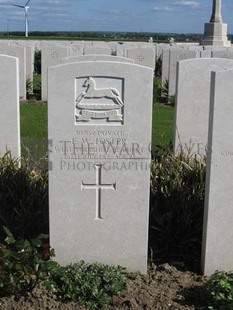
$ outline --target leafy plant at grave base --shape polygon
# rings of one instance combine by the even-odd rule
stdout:
[[[43,283],[46,288],[54,293],[64,301],[72,301],[77,302],[81,305],[91,308],[97,309],[109,304],[113,295],[119,295],[126,286],[126,276],[123,268],[119,266],[117,267],[99,264],[85,264],[82,260],[81,262],[63,267],[59,266],[50,271],[50,278]]]
[[[175,95],[169,95],[169,80],[167,80],[162,84],[161,93],[163,98],[165,102],[166,103],[171,106],[174,106],[175,104]]]
[[[166,154],[171,154],[173,147],[172,142],[171,142],[168,144],[160,143],[162,144],[156,144],[154,148],[151,153],[152,160],[154,160],[158,162],[163,159]],[[162,140],[162,137],[161,138]]]
[[[162,89],[161,92],[162,96],[166,99],[166,103],[168,101],[169,93],[169,80],[165,80],[162,85]]]
[[[155,72],[155,77],[157,77],[161,78],[162,74],[162,58],[161,56],[156,59]]]
[[[233,271],[226,273],[227,272],[222,272],[216,271],[211,277],[204,287],[203,290],[203,299],[206,303],[208,305],[208,309],[214,310],[218,309],[219,310],[233,309]]]
[[[51,250],[47,242],[48,238],[48,235],[40,235],[35,239],[30,240],[20,239],[16,240],[10,231],[5,227],[3,227],[6,237],[3,243],[0,244],[0,296],[5,296],[12,295],[21,296],[31,291],[35,287],[39,280],[42,280],[48,277],[49,272],[57,265],[55,262],[49,260],[51,256],[54,256],[54,251]]]
[[[165,154],[161,152],[158,157],[153,160],[151,171],[151,195],[150,218],[150,253],[154,259],[160,262],[181,262],[194,269],[199,268],[201,249],[204,202],[205,184],[206,164],[205,159],[191,158],[183,154],[176,156],[169,152]]]
[[[29,78],[27,78],[26,81],[26,97],[28,100],[33,91],[33,83],[31,79]]]
[[[175,95],[171,95],[173,96],[168,96],[167,103],[171,106],[175,106],[175,102],[176,98]]]
[[[20,167],[20,161],[12,159],[10,153],[6,153],[0,160],[0,227],[4,226],[8,227],[16,238],[29,239],[35,238],[41,233],[48,234],[49,231],[48,226],[49,222],[48,211],[48,175],[47,171],[35,170],[31,170],[27,161],[22,159]],[[5,232],[0,228],[0,242],[5,239]]]
[[[161,78],[157,77],[154,78],[153,89],[153,104],[158,103],[161,98]]]

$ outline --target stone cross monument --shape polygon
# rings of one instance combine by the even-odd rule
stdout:
[[[210,22],[205,24],[204,34],[204,38],[202,42],[201,41],[201,45],[210,45],[220,47],[227,47],[231,46],[231,42],[227,40],[227,24],[222,23],[221,10],[221,0],[213,0],[213,8],[211,17]]]
[[[213,0],[213,8],[212,15],[210,21],[212,23],[222,23],[221,10],[221,0]]]

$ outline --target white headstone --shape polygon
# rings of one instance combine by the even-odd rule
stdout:
[[[125,57],[129,58],[134,60],[135,64],[137,64],[148,67],[154,69],[155,69],[155,50],[150,48],[142,48],[136,47],[138,48],[132,48],[126,49],[125,53]]]
[[[19,46],[9,45],[7,46],[1,46],[0,49],[0,54],[16,57],[19,59],[19,93],[20,99],[26,100],[26,51],[25,47]]]
[[[11,151],[12,157],[16,158],[20,157],[20,138],[19,115],[19,67],[18,58],[12,57],[10,56],[0,55],[0,65],[1,69],[0,78],[0,94],[1,98],[0,105],[1,109],[0,118],[0,156],[3,156],[7,151]]]
[[[208,137],[209,106],[210,102],[210,83],[211,71],[228,69],[229,68],[233,68],[233,61],[225,59],[209,58],[203,58],[201,59],[197,59],[181,61],[178,64],[178,78],[177,87],[176,108],[174,138],[174,151],[178,153],[181,149],[191,155],[194,154],[205,155]]]
[[[147,271],[148,220],[150,174],[150,161],[149,146],[151,139],[151,126],[153,69],[126,63],[103,62],[99,61],[67,64],[49,68],[49,103],[48,107],[49,125],[49,138],[52,142],[53,149],[50,155],[51,169],[49,173],[50,209],[50,238],[51,244],[56,250],[56,260],[63,265],[81,260],[91,263],[98,262],[123,266],[131,270],[138,270],[144,273]]]
[[[62,58],[68,57],[68,51],[69,51],[67,47],[55,46],[51,47],[45,48],[42,49],[41,58],[41,80],[42,96],[42,100],[47,101],[48,95],[48,85],[47,87],[48,81],[48,75],[47,77],[48,71],[48,67],[60,64]]]
[[[89,61],[110,61],[126,63],[133,63],[135,62],[131,59],[126,58],[122,57],[106,55],[79,55],[81,56],[76,56],[64,58],[61,61],[61,63],[65,64],[65,63]]]
[[[120,42],[118,42],[117,46],[116,55],[120,57],[123,57],[124,56],[124,52],[125,48],[123,44],[123,42],[118,43]]]
[[[201,51],[200,52],[200,57],[203,58],[211,58],[212,56],[211,50],[203,50]]]
[[[170,56],[170,50],[168,49],[164,49],[162,52],[162,84],[165,85],[163,84],[167,81],[169,81],[169,72]]]
[[[213,50],[212,53],[212,57],[216,58],[220,58],[233,59],[233,51],[223,50],[221,51],[217,50]]]
[[[233,94],[233,70],[232,69],[212,73],[211,99],[209,128],[208,157],[207,169],[205,207],[203,234],[202,267],[204,274],[211,275],[217,270],[228,272],[233,270],[233,231],[232,227],[233,219],[233,207],[232,209],[233,193],[232,189],[233,181],[233,133],[232,129],[233,111],[233,106],[232,102]]]
[[[174,48],[170,50],[170,54],[169,73],[169,96],[175,95],[176,89],[177,69],[177,62],[181,60],[196,58],[199,58],[199,52],[196,50],[191,50]]]
[[[110,55],[112,54],[112,50],[111,48],[106,46],[107,47],[99,46],[86,46],[84,50],[84,54],[86,55],[93,54],[99,54]]]
[[[83,55],[84,49],[84,44],[82,43],[80,44],[72,44],[69,48],[69,56],[73,57],[71,56]]]

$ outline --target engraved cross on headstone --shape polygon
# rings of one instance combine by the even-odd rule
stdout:
[[[58,59],[59,57],[59,56],[58,52],[55,51],[51,53],[51,57],[54,59]]]
[[[102,164],[97,164],[95,165],[96,173],[96,180],[95,184],[85,184],[82,182],[81,186],[81,190],[92,189],[96,190],[96,215],[95,220],[102,220],[101,213],[101,194],[102,190],[107,190],[109,189],[116,190],[116,182],[113,184],[102,184],[101,175]]]
[[[137,57],[138,61],[142,62],[145,58],[146,57],[142,54],[139,54]]]

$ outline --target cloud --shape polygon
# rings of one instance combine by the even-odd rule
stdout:
[[[189,7],[193,8],[197,8],[201,5],[196,1],[190,1],[182,0],[180,1],[176,1],[172,3],[173,5],[178,6]]]
[[[96,9],[95,11],[102,14],[107,15],[116,15],[120,14],[120,10],[118,9],[103,9],[99,8],[101,9]]]
[[[155,11],[174,11],[174,9],[170,7],[164,6],[166,7],[159,7],[157,6],[152,9]]]

